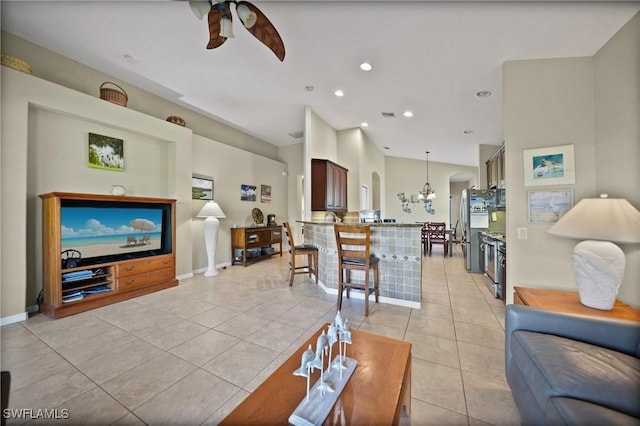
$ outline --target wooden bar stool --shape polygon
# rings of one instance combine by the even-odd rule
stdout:
[[[295,245],[292,232],[288,222],[283,222],[284,227],[289,246],[289,285],[292,286],[295,274],[308,274],[310,278],[312,274],[314,274],[316,283],[318,283],[318,251],[317,247],[310,245]],[[307,265],[296,266],[296,256],[307,256]]]
[[[337,304],[338,310],[341,310],[343,290],[346,288],[347,299],[350,295],[350,289],[353,288],[364,290],[365,296],[365,316],[368,316],[369,310],[369,296],[372,289],[377,303],[379,298],[379,277],[378,268],[380,259],[370,252],[371,228],[367,225],[349,225],[335,224],[334,228],[338,253],[338,268],[339,272],[338,287],[338,300]],[[351,282],[351,270],[362,270],[365,274],[364,283]],[[373,268],[373,288],[370,287],[369,272]]]

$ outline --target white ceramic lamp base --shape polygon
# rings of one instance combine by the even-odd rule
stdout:
[[[601,310],[611,310],[615,303],[618,291],[624,277],[625,261],[624,252],[612,242],[587,240],[577,244],[574,249],[573,260],[573,269],[582,305]]]
[[[207,271],[205,271],[204,276],[217,276],[219,273],[215,266],[215,257],[219,224],[219,220],[214,217],[207,217],[204,221],[204,234],[208,263]]]

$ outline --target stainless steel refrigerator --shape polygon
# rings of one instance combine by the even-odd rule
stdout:
[[[462,193],[460,207],[460,218],[464,248],[463,252],[465,256],[467,270],[476,273],[483,273],[483,267],[481,253],[481,241],[479,237],[479,232],[488,230],[489,226],[489,213],[490,209],[495,208],[496,198],[496,193],[494,190],[472,189],[465,189]]]

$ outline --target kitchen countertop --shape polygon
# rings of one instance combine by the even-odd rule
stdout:
[[[486,231],[482,231],[481,234],[484,236],[506,243],[506,235],[499,233]]]

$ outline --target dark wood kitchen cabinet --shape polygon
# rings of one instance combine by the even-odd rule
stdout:
[[[348,169],[341,166],[328,160],[316,159],[312,159],[311,202],[311,211],[322,211],[347,212],[347,177]]]

